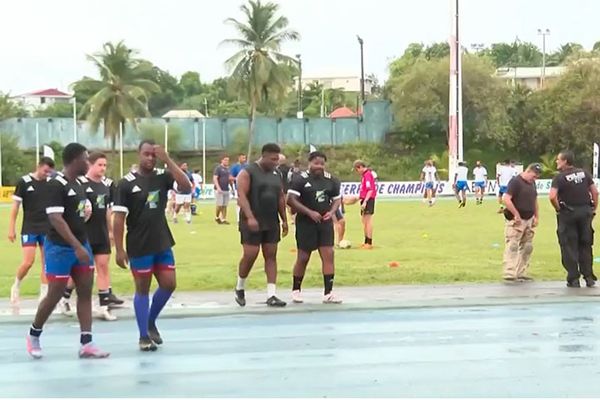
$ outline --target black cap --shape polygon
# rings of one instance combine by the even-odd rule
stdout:
[[[527,168],[527,170],[530,170],[534,172],[538,175],[540,175],[542,174],[544,169],[542,165],[539,163],[531,163]]]

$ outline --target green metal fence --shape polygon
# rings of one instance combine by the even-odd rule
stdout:
[[[257,117],[254,144],[259,145],[269,142],[284,144],[340,145],[358,142],[369,142],[378,143],[383,141],[392,124],[392,115],[389,101],[370,101],[365,104],[363,118],[308,118],[302,119]],[[46,144],[55,141],[64,145],[76,139],[90,149],[107,149],[111,147],[109,140],[104,138],[102,124],[96,133],[92,131],[87,123],[82,121],[77,123],[77,131],[75,136],[73,120],[69,118],[14,118],[0,121],[0,133],[13,135],[19,138],[19,146],[23,149],[35,149],[37,143]],[[168,124],[170,129],[176,129],[181,132],[180,150],[198,150],[202,148],[202,139],[204,133],[207,149],[224,149],[239,136],[247,135],[250,121],[246,118],[235,118],[213,117],[201,119],[171,119],[167,121],[160,118],[140,118],[138,124],[155,124],[161,126]],[[135,149],[142,135],[130,125],[126,123],[123,140],[124,149]]]

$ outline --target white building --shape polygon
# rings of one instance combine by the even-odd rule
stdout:
[[[318,75],[310,75],[302,76],[302,85],[305,90],[310,83],[314,83],[322,85],[324,89],[341,89],[346,92],[360,92],[360,76],[351,74],[329,75],[324,74]],[[370,78],[365,77],[365,93],[369,94],[372,90],[373,83]],[[295,88],[297,88],[298,82],[296,76],[295,81]]]
[[[532,90],[539,90],[542,86],[542,67],[517,67],[515,68],[497,68],[495,76],[496,78],[505,80],[507,84],[513,86],[517,83]],[[566,67],[562,66],[558,66],[554,67],[545,67],[545,87],[550,84],[566,71]]]
[[[54,88],[52,88],[14,96],[10,99],[20,104],[29,111],[32,111],[45,108],[56,103],[69,103],[72,97],[72,95],[65,93]]]

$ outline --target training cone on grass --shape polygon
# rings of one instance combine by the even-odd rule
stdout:
[[[388,264],[390,268],[394,268],[399,267],[399,262],[395,261],[390,261],[392,262],[388,262],[390,263]]]

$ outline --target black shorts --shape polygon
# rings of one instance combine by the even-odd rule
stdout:
[[[334,226],[331,220],[319,223],[310,222],[303,220],[296,220],[296,236],[297,248],[304,251],[311,252],[318,249],[320,247],[333,247],[334,243]]]
[[[104,243],[96,243],[90,244],[92,250],[92,254],[95,255],[107,255],[111,254],[111,245],[108,241]]]
[[[252,231],[246,227],[240,227],[240,240],[242,245],[258,246],[262,244],[277,244],[280,240],[281,236],[279,227],[273,228],[268,230]]]
[[[375,211],[375,199],[372,198],[367,201],[366,206],[364,209],[364,211],[361,207],[361,215],[373,215]],[[360,202],[362,207],[363,201],[362,199]]]
[[[338,221],[340,221],[344,219],[344,214],[341,208],[341,207],[336,210],[335,216]]]

